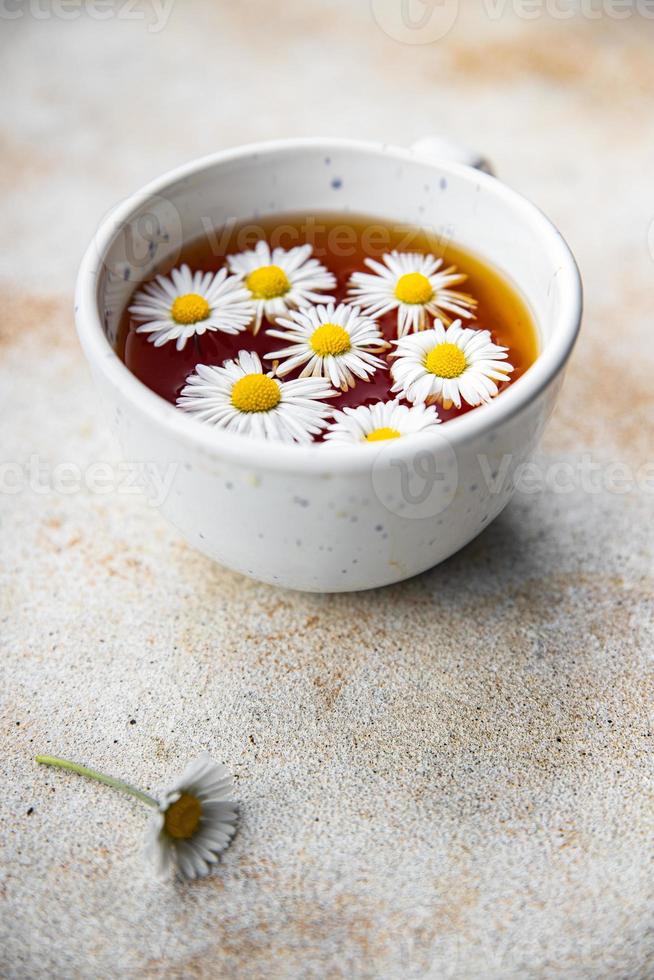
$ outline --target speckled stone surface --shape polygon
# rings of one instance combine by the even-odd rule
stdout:
[[[0,424],[2,459],[0,597],[3,755],[0,972],[6,977],[265,977],[646,978],[654,975],[653,609],[652,324],[654,190],[651,179],[654,22],[641,16],[520,19],[511,5],[462,10],[450,32],[432,45],[402,45],[381,30],[368,4],[177,1],[163,30],[154,33],[122,3],[107,21],[37,17],[27,3],[15,20],[2,19]],[[476,146],[489,156],[504,179],[536,201],[557,221],[579,258],[586,287],[586,325],[540,456],[547,483],[525,486],[498,522],[447,564],[404,584],[374,593],[325,597],[281,592],[228,573],[189,550],[139,493],[69,491],[78,474],[97,461],[118,462],[72,329],[72,288],[77,262],[101,215],[145,180],[193,156],[245,141],[294,134],[351,135],[406,143],[436,130]],[[216,875],[198,884],[154,883],[140,857],[146,817],[136,803],[72,775],[36,768],[35,752],[64,754],[151,788],[166,783],[201,746],[233,768],[242,805],[242,828]]]

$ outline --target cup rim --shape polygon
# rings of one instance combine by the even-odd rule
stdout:
[[[165,196],[166,188],[213,166],[249,157],[287,153],[305,149],[319,149],[327,154],[336,150],[347,149],[374,156],[385,155],[397,160],[433,164],[440,174],[463,177],[475,188],[484,187],[536,228],[552,258],[553,277],[560,277],[565,301],[560,308],[549,342],[524,375],[488,403],[449,421],[434,433],[409,436],[394,444],[394,460],[411,459],[418,450],[438,449],[445,437],[453,449],[488,433],[527,407],[553,380],[564,367],[572,351],[579,331],[583,304],[581,278],[571,250],[554,224],[529,200],[494,177],[463,164],[429,158],[409,148],[380,143],[341,138],[306,137],[275,140],[244,145],[207,155],[168,171],[125,199],[102,221],[81,262],[76,284],[75,315],[79,341],[91,366],[136,409],[177,439],[206,455],[249,466],[287,472],[357,472],[371,470],[384,445],[372,443],[355,447],[318,444],[301,445],[278,443],[213,429],[180,411],[134,376],[115,352],[105,334],[98,305],[97,288],[99,271],[119,228],[153,196]]]

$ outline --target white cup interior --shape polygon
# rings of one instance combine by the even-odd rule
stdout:
[[[99,276],[98,300],[106,337],[113,346],[120,316],[135,286],[151,277],[155,268],[168,259],[175,260],[182,245],[200,236],[214,233],[228,222],[253,219],[276,213],[352,212],[427,228],[485,259],[516,285],[531,309],[537,325],[541,349],[547,347],[566,299],[564,270],[554,228],[533,207],[496,180],[464,166],[434,163],[401,150],[379,149],[365,145],[308,143],[300,145],[278,144],[267,150],[255,149],[193,166],[188,173],[140,197],[126,220],[117,212],[116,234],[106,252]]]

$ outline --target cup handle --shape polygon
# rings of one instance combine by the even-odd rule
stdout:
[[[433,136],[423,138],[413,143],[410,148],[417,156],[448,162],[460,163],[494,176],[494,171],[488,160],[473,150],[442,137]]]

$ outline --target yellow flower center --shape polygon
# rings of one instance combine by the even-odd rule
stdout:
[[[284,270],[275,265],[261,266],[249,274],[246,279],[246,284],[255,299],[270,300],[284,295],[290,290],[290,283]]]
[[[351,341],[350,336],[346,330],[338,324],[330,323],[325,323],[316,329],[313,333],[310,339],[310,343],[313,350],[317,355],[324,357],[331,355],[340,355],[345,353],[351,349]]]
[[[434,294],[433,289],[427,277],[420,273],[409,273],[400,277],[397,282],[395,289],[395,295],[398,300],[403,303],[424,305],[430,301]]]
[[[171,314],[174,321],[179,324],[187,325],[196,323],[206,319],[210,316],[211,309],[205,298],[195,293],[190,293],[177,297],[174,301],[171,308]]]
[[[187,793],[182,793],[179,799],[170,805],[165,813],[164,824],[165,829],[169,836],[175,839],[189,839],[194,835],[199,825],[202,812],[201,804],[197,798]]]
[[[459,377],[465,371],[467,364],[465,355],[457,345],[452,343],[442,343],[430,351],[426,358],[425,366],[428,371],[437,376],[448,379]]]
[[[398,430],[387,427],[381,427],[372,431],[364,437],[367,442],[374,442],[398,438],[402,435]]]
[[[231,399],[233,406],[241,412],[263,412],[270,411],[278,405],[281,399],[281,390],[278,382],[264,374],[252,374],[239,379],[232,388]]]

